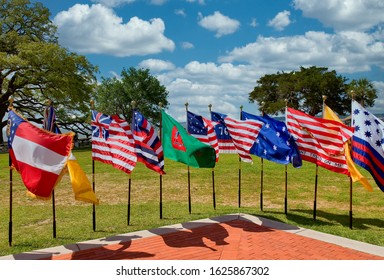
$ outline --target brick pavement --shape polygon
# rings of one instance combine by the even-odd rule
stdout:
[[[120,260],[124,259],[147,260],[384,260],[384,248],[313,231],[284,224],[244,214],[236,214],[210,219],[206,219],[147,231],[143,231],[75,244],[12,256],[8,256],[8,259],[77,260]]]

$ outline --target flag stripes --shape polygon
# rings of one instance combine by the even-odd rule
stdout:
[[[352,140],[352,155],[354,162],[365,169],[370,172],[379,188],[384,192],[384,123],[375,116],[366,110],[359,104],[355,100],[352,103],[352,121],[355,131]]]
[[[211,119],[212,123],[214,126],[215,131],[218,141],[219,149],[219,153],[237,153],[237,150],[232,140],[224,123],[224,119],[227,115],[211,111]]]
[[[148,168],[153,170],[161,174],[165,174],[164,170],[164,155],[162,146],[159,138],[155,130],[145,117],[138,111],[134,111],[133,122],[132,127],[133,135],[135,143],[135,149],[137,157],[137,160],[145,164]]]
[[[218,161],[219,155],[219,145],[215,130],[212,121],[207,119],[202,116],[195,114],[187,110],[187,129],[188,133],[196,138],[202,142],[211,146],[215,149],[216,157],[216,162]]]
[[[335,121],[318,118],[310,116],[300,111],[291,108],[287,108],[286,117],[287,126],[289,131],[294,137],[301,153],[302,159],[319,165],[320,166],[338,173],[349,175],[349,171],[344,153],[344,142],[353,134],[353,129]]]
[[[264,123],[256,120],[251,119],[247,120],[236,120],[229,117],[224,118],[225,125],[236,149],[241,159],[245,162],[252,162],[252,159],[250,155],[250,151]]]
[[[114,168],[119,169],[126,173],[130,174],[136,165],[137,159],[135,149],[133,136],[128,123],[124,120],[120,119],[116,116],[111,117],[107,115],[93,111],[92,112],[92,126],[93,130],[92,139],[92,158],[101,162],[112,165]]]

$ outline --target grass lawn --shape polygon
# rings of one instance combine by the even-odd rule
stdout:
[[[216,198],[216,210],[213,206],[212,183],[212,169],[202,169],[190,168],[191,188],[191,214],[188,208],[188,169],[186,165],[166,159],[165,170],[167,174],[163,176],[163,191],[162,219],[160,219],[159,194],[159,176],[139,162],[131,175],[131,197],[130,224],[127,225],[128,175],[103,163],[95,162],[96,170],[95,174],[96,194],[100,200],[100,205],[96,206],[96,232],[92,228],[92,204],[75,201],[68,175],[64,176],[55,190],[56,230],[56,238],[53,238],[53,228],[52,201],[37,200],[29,197],[18,173],[13,172],[12,209],[12,246],[9,246],[10,194],[9,179],[8,154],[0,154],[0,255],[6,255],[93,239],[193,220],[239,212],[256,215],[283,222],[377,245],[384,246],[384,195],[365,170],[361,170],[371,182],[374,192],[368,192],[358,183],[353,183],[353,229],[349,228],[350,192],[350,183],[348,177],[319,168],[317,198],[316,221],[314,217],[315,164],[303,162],[303,167],[298,169],[288,166],[288,212],[284,214],[285,184],[285,166],[265,160],[263,166],[263,211],[260,206],[261,180],[261,159],[253,156],[254,164],[240,163],[237,155],[222,154],[214,170]],[[90,149],[80,149],[73,152],[92,182],[92,162]],[[241,199],[239,208],[239,170],[241,166]]]

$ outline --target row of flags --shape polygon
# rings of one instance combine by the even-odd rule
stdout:
[[[237,153],[243,162],[252,162],[251,154],[284,165],[291,164],[296,168],[302,166],[302,159],[332,171],[350,176],[354,182],[359,182],[368,190],[373,191],[368,181],[356,168],[355,163],[369,171],[379,188],[384,192],[384,123],[355,101],[352,101],[352,126],[346,126],[328,106],[324,106],[323,118],[314,117],[292,108],[286,108],[286,122],[280,121],[265,114],[258,116],[242,111],[240,121],[223,114],[211,111],[210,119],[187,110],[187,128],[183,126],[162,109],[160,135],[143,115],[135,109],[130,123],[115,115],[111,116],[92,110],[92,159],[111,165],[115,168],[129,174],[133,171],[138,161],[161,175],[165,175],[164,166],[164,157],[197,168],[214,168],[221,153]],[[56,124],[53,107],[49,106],[45,112],[44,130],[33,125],[11,108],[8,115],[8,144],[13,167],[20,173],[24,184],[30,193],[41,198],[49,198],[52,191],[65,172],[69,173],[76,199],[97,204],[99,203],[84,172],[72,154],[73,140],[74,133],[61,133]]]

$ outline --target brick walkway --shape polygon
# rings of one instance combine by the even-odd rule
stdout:
[[[0,257],[0,259],[30,259],[53,260],[121,260],[125,259],[146,260],[384,260],[384,247],[372,245],[281,223],[245,214],[234,214],[226,216],[196,221],[145,231],[140,231],[111,237],[72,244],[10,256]]]

